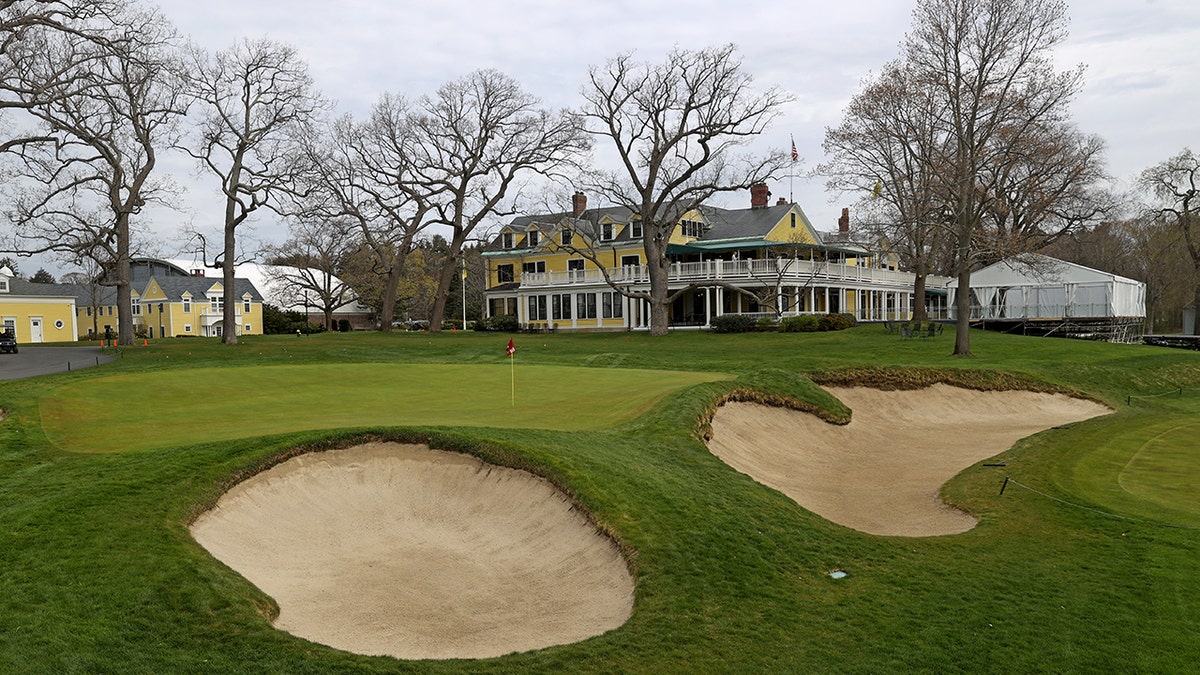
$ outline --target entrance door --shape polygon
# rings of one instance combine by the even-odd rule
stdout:
[[[42,317],[30,317],[30,343],[40,343],[44,341],[42,322]]]

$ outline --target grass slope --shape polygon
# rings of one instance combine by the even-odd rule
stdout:
[[[373,423],[369,429],[294,432],[176,447],[182,439],[161,435],[158,446],[134,453],[80,454],[59,450],[43,430],[39,401],[113,377],[185,379],[182,370],[278,366],[347,369],[365,364],[503,364],[504,336],[333,335],[307,339],[258,338],[233,348],[195,339],[130,350],[113,366],[3,385],[0,406],[9,413],[0,435],[0,672],[728,672],[873,672],[896,671],[1183,672],[1200,660],[1200,531],[1108,517],[1013,487],[998,495],[1004,475],[1060,499],[1136,518],[1187,525],[1192,501],[1143,477],[1197,465],[1186,424],[1197,412],[1198,393],[1126,405],[1126,397],[1200,385],[1200,355],[1187,352],[974,333],[975,360],[951,359],[948,340],[901,341],[872,326],[843,333],[806,335],[559,335],[516,340],[528,365],[586,369],[580,388],[614,368],[737,374],[737,381],[710,381],[668,394],[645,415],[600,429],[515,428],[471,422],[416,429]],[[627,548],[639,583],[635,611],[623,628],[578,644],[483,661],[409,662],[344,654],[271,629],[272,601],[207,555],[187,534],[186,523],[232,481],[297,449],[352,443],[364,433],[472,451],[491,461],[532,469],[561,485]],[[713,404],[738,392],[841,412],[804,374],[865,367],[906,381],[949,376],[969,382],[997,382],[994,370],[1085,393],[1113,405],[1116,414],[1038,434],[1003,454],[1007,467],[973,467],[945,486],[945,497],[983,517],[979,527],[962,535],[917,539],[874,537],[833,525],[720,463],[697,437]],[[153,425],[154,394],[134,388],[112,396],[107,405],[135,408]],[[837,582],[825,574],[835,567],[850,573]]]

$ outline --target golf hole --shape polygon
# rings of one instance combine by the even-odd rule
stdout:
[[[274,626],[300,637],[351,652],[411,659],[482,658],[580,641],[621,626],[630,616],[635,587],[620,549],[549,482],[525,472],[486,464],[474,457],[411,444],[375,443],[292,458],[235,486],[190,527],[194,538],[216,557],[275,599],[281,609]]]

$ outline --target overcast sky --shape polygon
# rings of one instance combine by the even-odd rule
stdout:
[[[770,185],[776,198],[792,194],[819,230],[835,229],[840,207],[852,205],[855,196],[827,194],[821,181],[802,175],[824,159],[820,150],[825,128],[839,123],[842,111],[864,77],[897,56],[915,2],[890,0],[842,0],[824,3],[745,0],[734,3],[710,0],[614,0],[586,3],[575,0],[444,0],[440,2],[404,2],[384,0],[158,0],[164,14],[197,43],[215,52],[242,37],[268,37],[295,45],[308,62],[318,87],[343,111],[362,116],[383,91],[418,96],[478,68],[495,68],[509,74],[550,107],[577,107],[587,69],[623,51],[634,50],[640,60],[659,62],[672,47],[698,48],[732,42],[740,47],[744,68],[760,87],[777,86],[796,97],[759,143],[786,149],[792,136],[803,160],[795,178]],[[1086,85],[1072,108],[1080,129],[1106,138],[1110,173],[1122,180],[1188,146],[1200,146],[1200,3],[1195,0],[1086,0],[1070,4],[1070,40],[1055,57],[1059,69],[1086,64]],[[195,183],[190,162],[177,157],[166,165],[191,187],[179,213],[156,213],[149,228],[165,236],[189,221],[202,228],[216,228],[222,211],[216,195]],[[256,226],[256,235],[267,240],[286,237],[284,229],[265,219]],[[729,207],[749,206],[749,196],[726,203]]]

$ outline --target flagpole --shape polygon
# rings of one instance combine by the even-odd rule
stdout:
[[[795,165],[798,160],[798,154],[794,139],[794,135],[790,135],[791,139],[791,157],[792,161],[789,173],[789,202],[794,204],[794,175]]]

